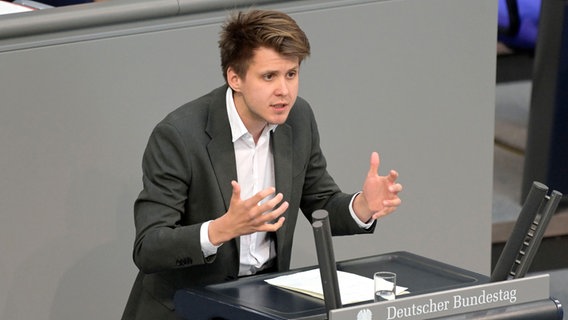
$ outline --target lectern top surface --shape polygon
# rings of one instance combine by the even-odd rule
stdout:
[[[206,317],[223,316],[218,314],[221,309],[231,313],[231,319],[325,319],[325,305],[322,300],[299,293],[276,287],[268,284],[264,280],[279,275],[308,270],[317,266],[313,266],[276,274],[267,274],[243,278],[237,281],[181,290],[176,295],[176,303],[177,309],[184,309],[183,304],[191,305],[191,313],[198,312]],[[406,252],[394,252],[386,254],[338,262],[336,269],[372,278],[373,273],[380,270],[396,272],[398,284],[409,288],[410,295],[420,294],[480,284],[488,282],[489,277]]]

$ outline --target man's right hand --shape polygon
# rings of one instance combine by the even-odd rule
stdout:
[[[251,234],[255,232],[273,232],[279,229],[283,225],[285,218],[280,216],[288,209],[289,204],[286,201],[279,205],[283,198],[283,196],[280,192],[270,199],[263,201],[275,194],[275,188],[271,187],[263,190],[257,193],[248,199],[242,200],[240,195],[241,191],[240,185],[235,181],[231,181],[233,191],[228,211],[222,216],[212,221],[209,225],[208,235],[210,240],[213,245],[218,245],[237,237],[243,235]],[[277,218],[278,220],[272,224]]]

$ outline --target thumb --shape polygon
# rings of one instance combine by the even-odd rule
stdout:
[[[241,190],[240,186],[237,181],[233,181],[235,180],[231,181],[232,189],[233,187],[232,196],[233,198],[241,200],[240,199],[240,194]]]
[[[372,152],[370,159],[370,166],[368,174],[368,176],[373,176],[378,174],[378,172],[380,164],[380,158],[377,152]]]

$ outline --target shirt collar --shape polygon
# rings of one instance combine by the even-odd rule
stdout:
[[[232,143],[238,140],[244,135],[248,134],[248,131],[237,112],[233,97],[233,93],[232,89],[228,86],[226,94],[226,104],[229,122],[231,130],[232,136]],[[269,124],[263,132],[267,132],[271,131],[273,132],[276,128],[278,124]]]

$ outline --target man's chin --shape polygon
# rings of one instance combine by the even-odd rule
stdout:
[[[274,125],[281,125],[285,123],[287,119],[286,119],[279,121],[269,122],[269,124]]]
[[[280,125],[285,123],[288,117],[288,113],[285,114],[287,115],[276,116],[278,117],[273,117],[267,121],[269,124]]]

